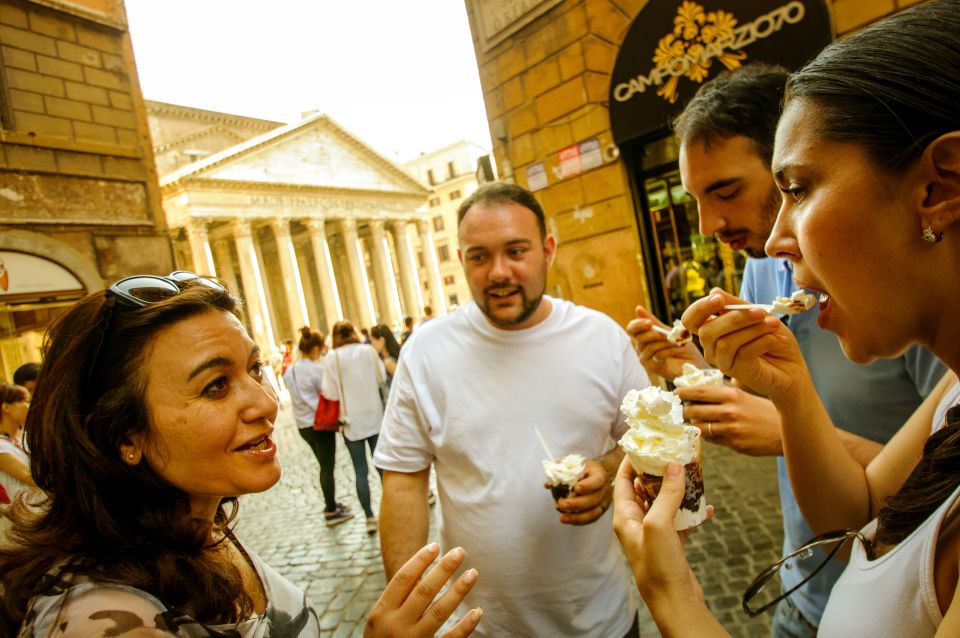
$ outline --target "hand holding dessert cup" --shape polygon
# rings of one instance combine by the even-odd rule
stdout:
[[[649,502],[638,499],[635,485],[638,479],[636,471],[629,460],[624,458],[614,482],[614,511],[613,526],[632,571],[641,595],[656,619],[683,619],[683,627],[697,627],[696,635],[713,636],[727,635],[705,606],[703,591],[685,556],[683,544],[686,538],[694,530],[680,531],[675,530],[675,515],[686,496],[685,474],[681,465],[672,463],[666,466],[660,492],[654,500]],[[713,518],[713,506],[707,506],[705,519]],[[664,634],[670,633],[666,627],[660,626]]]
[[[592,459],[586,459],[578,454],[570,454],[555,460],[546,459],[541,462],[547,479],[543,486],[551,491],[557,511],[561,513],[560,522],[565,524],[578,525],[590,524],[601,518],[608,508],[612,498],[609,476],[601,464]]]

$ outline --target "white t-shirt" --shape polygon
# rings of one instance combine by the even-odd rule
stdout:
[[[467,566],[477,567],[481,577],[455,615],[460,618],[469,609],[481,605],[485,615],[474,635],[620,638],[629,630],[635,616],[625,562],[612,531],[612,512],[587,527],[561,524],[550,493],[545,488],[541,461],[545,456],[533,429],[538,426],[556,457],[576,452],[590,459],[604,455],[627,428],[618,407],[628,390],[650,385],[625,332],[607,316],[562,300],[544,297],[553,305],[550,317],[532,328],[512,332],[491,326],[474,302],[418,328],[405,346],[392,385],[390,399],[375,456],[377,467],[398,472],[417,472],[435,462],[441,514],[440,537],[444,551],[459,545],[467,549]]]
[[[322,383],[322,392],[327,399],[340,400],[340,413],[342,418],[345,410],[350,424],[340,428],[345,437],[353,442],[379,434],[383,415],[383,404],[379,393],[378,379],[386,379],[386,372],[382,362],[375,349],[366,344],[346,344],[327,353],[324,359],[324,371]],[[338,360],[343,393],[346,397],[346,411],[338,384]]]
[[[287,368],[283,376],[291,398],[295,420],[299,429],[312,428],[322,384],[324,368],[322,359],[315,361],[308,358],[301,358]]]

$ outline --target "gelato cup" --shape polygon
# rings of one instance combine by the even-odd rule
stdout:
[[[684,363],[682,367],[683,373],[673,380],[675,388],[684,388],[700,386],[724,386],[724,376],[721,371],[713,368],[702,369],[688,363]]]
[[[555,502],[570,495],[571,490],[585,472],[585,458],[577,454],[570,454],[555,460],[543,460],[542,465]]]
[[[640,439],[636,430],[629,430],[620,441],[620,445],[626,453],[639,478],[639,495],[649,502],[653,502],[660,490],[667,463],[673,462],[683,464],[686,477],[686,486],[684,498],[675,516],[674,522],[676,530],[685,530],[696,526],[706,521],[706,508],[701,460],[700,430],[692,426],[685,426],[686,442],[672,447],[658,447],[646,445],[647,441]]]
[[[621,409],[630,428],[620,439],[619,444],[626,454],[640,479],[642,496],[652,502],[659,492],[665,470],[668,463],[678,463],[684,466],[686,474],[686,494],[675,518],[675,529],[684,530],[698,525],[706,519],[706,510],[701,462],[700,430],[683,422],[682,404],[674,393],[652,386],[641,390],[631,390],[624,398]]]

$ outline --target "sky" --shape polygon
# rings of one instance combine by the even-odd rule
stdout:
[[[490,138],[464,0],[124,0],[142,92],[147,99],[285,122],[297,121],[305,111],[324,112],[389,159],[400,162],[464,139],[490,148]]]

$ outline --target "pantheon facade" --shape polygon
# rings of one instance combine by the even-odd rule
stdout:
[[[405,316],[421,317],[424,305],[445,306],[432,226],[424,211],[429,189],[324,114],[308,114],[299,122],[287,124],[169,104],[147,101],[146,105],[160,181],[163,204],[178,264],[200,273],[217,275],[244,298],[251,333],[262,349],[297,337],[300,326],[309,325],[327,333],[335,322],[346,319],[361,327],[398,322]]]

